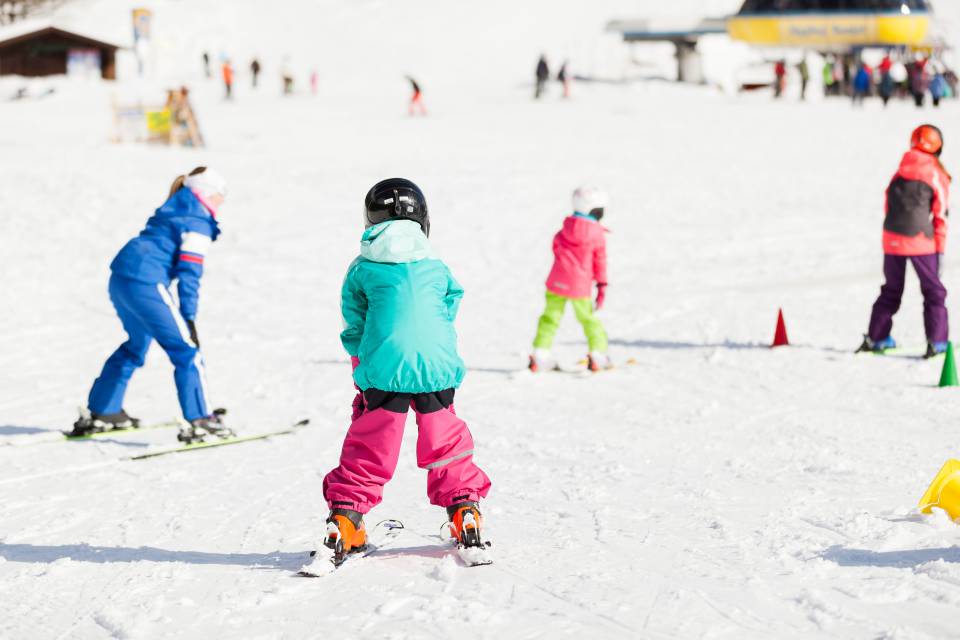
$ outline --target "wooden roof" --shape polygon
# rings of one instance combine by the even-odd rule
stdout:
[[[0,48],[4,48],[40,37],[53,35],[91,47],[114,50],[121,48],[119,46],[58,28],[53,26],[49,26],[2,40],[0,40]]]

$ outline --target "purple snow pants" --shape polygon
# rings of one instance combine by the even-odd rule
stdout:
[[[927,340],[931,342],[947,342],[949,332],[947,310],[945,304],[947,292],[938,275],[938,268],[941,257],[937,254],[914,256],[901,256],[884,254],[884,270],[885,282],[882,286],[880,294],[873,307],[869,328],[869,338],[876,342],[888,337],[892,329],[893,317],[899,309],[905,284],[906,264],[909,258],[919,278],[924,301],[924,323]]]

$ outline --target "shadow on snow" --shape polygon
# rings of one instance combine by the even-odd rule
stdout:
[[[960,547],[922,549],[880,552],[867,550],[847,548],[839,545],[835,545],[825,550],[821,555],[823,559],[833,562],[840,566],[849,567],[878,567],[913,568],[923,564],[940,560],[953,563],[960,563]]]
[[[735,350],[762,349],[769,349],[771,345],[757,342],[739,342],[728,340],[713,342],[698,343],[681,341],[664,341],[640,339],[634,340],[612,339],[608,341],[611,346],[651,349],[675,350],[686,349],[702,349],[719,348]]]
[[[194,551],[176,551],[144,546],[134,548],[122,547],[93,546],[87,544],[61,545],[0,544],[0,557],[9,562],[38,563],[50,564],[67,558],[73,561],[98,564],[148,562],[206,565],[243,566],[253,568],[295,571],[310,560],[309,551],[287,552],[275,551],[267,553],[217,553]],[[425,545],[413,547],[372,550],[369,557],[388,558],[407,556],[415,556],[435,558],[444,556],[454,548],[444,545]]]
[[[0,425],[0,435],[20,435],[44,433],[58,433],[58,431],[45,428],[36,427],[5,425]]]

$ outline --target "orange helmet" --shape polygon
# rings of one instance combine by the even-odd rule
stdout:
[[[939,157],[943,148],[943,138],[941,130],[934,125],[924,124],[914,130],[911,139],[911,148],[920,150]]]

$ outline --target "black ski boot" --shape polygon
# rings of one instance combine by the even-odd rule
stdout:
[[[181,426],[180,430],[177,437],[179,441],[187,444],[200,443],[210,436],[215,436],[221,439],[231,438],[236,434],[225,424],[223,417],[227,414],[226,409],[215,409],[211,416],[193,420],[187,425]]]
[[[870,339],[868,335],[864,334],[864,339],[862,343],[855,353],[870,352],[881,354],[890,349],[895,349],[897,345],[893,338],[888,336],[887,338],[876,342]]]
[[[930,359],[946,352],[948,344],[947,342],[928,342],[926,352],[924,356],[925,359]]]
[[[119,413],[109,414],[94,414],[82,409],[80,416],[73,426],[73,430],[69,433],[67,437],[81,437],[95,433],[99,433],[116,429],[132,429],[139,428],[140,424],[139,420],[128,415],[122,408]]]

